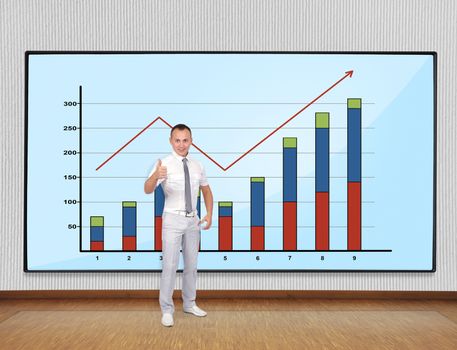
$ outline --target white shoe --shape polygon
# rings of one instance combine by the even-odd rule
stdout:
[[[197,305],[192,306],[194,307],[189,308],[185,308],[184,311],[186,313],[190,313],[194,315],[199,317],[203,317],[207,315],[207,314],[204,310],[200,309]]]
[[[170,327],[174,325],[173,316],[171,313],[164,313],[161,320],[162,325],[166,327]]]

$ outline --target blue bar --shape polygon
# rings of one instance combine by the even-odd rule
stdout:
[[[316,166],[316,192],[329,192],[329,128],[315,128],[315,136],[316,156],[315,160]]]
[[[297,148],[283,148],[283,202],[297,202]]]
[[[251,182],[251,226],[265,226],[265,182]]]
[[[361,182],[361,108],[348,108],[347,112],[348,122],[348,182]]]
[[[124,237],[127,236],[136,236],[137,234],[136,213],[136,207],[123,207],[122,224],[122,234]]]
[[[161,185],[159,185],[154,191],[154,198],[155,206],[154,211],[155,213],[155,217],[161,217],[163,213],[165,198],[163,189]]]
[[[197,203],[196,208],[198,217],[201,218],[201,192],[199,189],[199,194],[197,198]]]
[[[91,226],[90,229],[90,241],[93,242],[103,242],[104,240],[104,227],[102,226]]]
[[[218,213],[220,217],[229,217],[233,216],[233,207],[219,207],[219,213]]]

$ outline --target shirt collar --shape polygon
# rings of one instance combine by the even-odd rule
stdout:
[[[186,157],[183,157],[179,155],[173,150],[172,149],[172,153],[176,159],[177,158],[181,163],[183,159],[186,158],[189,160],[190,160],[190,154],[188,153]]]

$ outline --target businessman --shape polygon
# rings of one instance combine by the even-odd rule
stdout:
[[[184,266],[182,279],[182,295],[184,312],[200,317],[207,316],[206,312],[197,306],[195,302],[196,296],[197,260],[200,238],[200,224],[204,230],[210,229],[212,222],[213,198],[211,190],[206,177],[205,171],[201,163],[189,156],[189,150],[192,144],[192,136],[191,129],[182,123],[172,127],[169,140],[172,147],[172,154],[158,161],[155,165],[144,185],[144,191],[148,194],[152,193],[160,183],[165,194],[165,203],[162,218],[162,241],[163,263],[161,276],[159,301],[162,312],[162,324],[167,327],[171,327],[174,323],[173,319],[174,307],[172,296],[174,288],[179,259],[180,248],[182,248]],[[199,190],[202,192],[207,213],[201,221],[197,215],[196,207]]]

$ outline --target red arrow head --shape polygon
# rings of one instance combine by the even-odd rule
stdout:
[[[354,71],[352,70],[344,72],[347,74],[345,75],[348,75],[350,77],[352,77]]]

